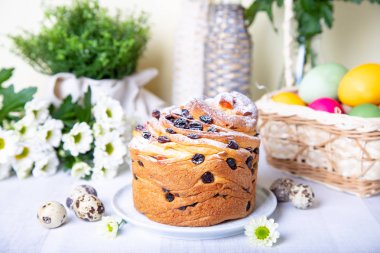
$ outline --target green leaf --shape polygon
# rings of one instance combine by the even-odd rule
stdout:
[[[37,88],[33,87],[31,87],[23,89],[19,92],[15,92],[14,90],[14,86],[10,85],[9,87],[3,88],[5,87],[0,87],[0,93],[3,97],[4,98],[3,102],[3,106],[0,111],[0,122],[4,122],[2,121],[7,117],[8,117],[11,112],[22,112],[24,109],[25,104],[33,99],[33,97],[37,90]]]
[[[5,68],[0,70],[0,86],[11,77],[14,70],[14,68],[5,69]]]
[[[81,123],[82,122],[90,123],[92,115],[92,109],[91,98],[92,94],[90,86],[84,95],[83,101],[83,105],[82,107],[80,106],[77,107],[77,113],[78,119]]]

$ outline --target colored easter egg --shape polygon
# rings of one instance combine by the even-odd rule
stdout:
[[[305,104],[302,100],[297,94],[290,92],[282,92],[273,96],[272,99],[273,101],[286,104],[293,105],[298,105],[305,106]]]
[[[319,98],[321,99],[316,99],[316,100],[309,104],[309,107],[313,109],[318,111],[322,111],[332,113],[336,113],[340,114],[344,113],[344,111],[340,103],[337,101],[331,98]]]
[[[299,89],[299,95],[305,103],[310,103],[315,100],[319,98],[327,97],[337,99],[338,95],[338,87],[340,82],[342,78],[347,72],[347,68],[342,65],[338,64],[331,63],[329,64],[322,64],[317,66],[308,72],[305,76],[301,82]]]
[[[341,102],[348,105],[352,106],[356,106],[362,104],[380,104],[380,64],[364,64],[350,70],[342,79],[339,86],[338,91],[338,96]]]
[[[349,115],[354,116],[366,118],[371,118],[380,117],[380,111],[379,107],[373,104],[362,104],[355,107],[350,111]]]

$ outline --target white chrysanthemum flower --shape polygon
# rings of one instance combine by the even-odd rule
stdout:
[[[40,138],[42,141],[47,143],[51,146],[54,147],[58,147],[61,141],[62,136],[63,122],[60,120],[52,119],[48,119],[40,128],[38,134]]]
[[[92,169],[87,163],[83,162],[78,162],[74,164],[71,170],[71,174],[74,178],[81,179],[85,178],[85,176],[90,175],[92,170]]]
[[[37,123],[34,118],[31,114],[27,114],[27,115],[18,121],[14,124],[14,128],[19,136],[24,140],[29,139],[35,137],[35,136],[37,132]]]
[[[0,111],[3,107],[4,97],[1,93],[0,96]]]
[[[111,179],[115,177],[118,173],[118,167],[104,166],[97,166],[95,163],[95,165],[92,178],[95,179]]]
[[[88,124],[84,122],[80,123],[76,123],[69,133],[64,135],[62,139],[63,143],[63,148],[68,151],[70,151],[71,155],[76,156],[80,153],[85,153],[91,149],[91,144],[93,140],[92,132]]]
[[[34,177],[45,177],[50,176],[56,173],[59,165],[59,161],[54,151],[52,151],[47,154],[43,153],[41,153],[39,159],[36,159],[35,165],[33,170],[32,172]]]
[[[8,163],[4,163],[6,164],[0,164],[0,180],[2,180],[9,177],[11,174],[12,168],[10,164]]]
[[[98,122],[95,122],[93,125],[92,129],[94,137],[97,138],[104,136],[105,134],[112,131],[109,127]]]
[[[116,167],[122,164],[124,160],[123,159],[127,152],[126,146],[119,134],[115,132],[109,132],[102,137],[97,139],[95,143],[94,159],[94,163],[99,167]]]
[[[119,101],[107,96],[101,96],[93,108],[93,113],[95,118],[98,123],[109,126],[109,128],[118,129],[123,127],[125,122],[125,115],[122,107]]]
[[[45,100],[33,99],[33,100],[27,103],[26,102],[25,109],[26,115],[31,115],[34,119],[36,121],[39,123],[43,123],[48,117],[49,116],[49,112],[48,108],[49,106],[49,102]]]
[[[109,216],[103,216],[98,226],[98,230],[101,235],[107,238],[113,239],[117,237],[118,232],[123,224],[126,223],[125,221],[117,217]]]
[[[245,234],[248,238],[249,241],[252,245],[257,246],[264,247],[262,246],[270,247],[276,242],[280,235],[278,231],[276,230],[279,224],[275,223],[274,222],[273,218],[268,220],[265,216],[260,216],[262,217],[255,218],[249,221],[249,222],[245,227]]]
[[[8,163],[15,154],[16,154],[17,150],[18,137],[15,133],[15,132],[8,130],[4,130],[0,128],[0,163],[3,164]]]
[[[19,143],[18,149],[12,160],[12,166],[15,171],[17,175],[20,179],[23,179],[29,176],[33,168],[37,152],[39,151],[39,147],[38,147],[31,141],[27,141],[25,142]]]

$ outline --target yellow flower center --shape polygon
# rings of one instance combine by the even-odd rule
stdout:
[[[5,145],[5,140],[2,138],[0,138],[0,150],[4,149]]]
[[[73,136],[74,140],[74,143],[77,144],[81,141],[82,135],[83,134],[79,133]]]
[[[109,224],[107,224],[108,231],[111,232],[113,231],[113,227]]]
[[[21,153],[15,156],[16,159],[19,160],[25,158],[29,155],[29,149],[28,147],[24,147]]]
[[[27,129],[27,127],[26,126],[22,126],[20,130],[21,135],[24,135],[26,133]]]
[[[50,129],[48,132],[47,130],[46,136],[46,140],[49,140],[52,136],[52,132]]]
[[[256,237],[260,240],[264,240],[265,239],[269,236],[270,232],[270,230],[265,226],[260,226],[255,229],[255,233]]]
[[[48,164],[44,165],[41,169],[41,171],[46,172],[47,168],[48,168]]]
[[[107,108],[106,110],[106,114],[110,119],[112,116],[112,111],[111,110]]]
[[[111,144],[113,143],[108,143],[107,145],[106,143],[105,150],[108,155],[111,155],[113,153],[114,149],[113,145]]]

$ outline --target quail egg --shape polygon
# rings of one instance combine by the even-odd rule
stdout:
[[[58,202],[54,201],[49,201],[42,205],[38,210],[37,214],[37,218],[41,225],[45,227],[50,229],[52,228],[56,228],[60,226],[66,221],[67,215],[66,210],[64,206]]]
[[[293,185],[290,191],[289,197],[295,207],[301,209],[306,209],[312,206],[315,196],[313,191],[311,187],[303,184]]]
[[[270,190],[274,193],[276,197],[279,202],[285,202],[289,201],[289,195],[291,187],[294,185],[294,181],[292,179],[288,178],[280,178],[276,180],[275,180],[270,187]]]
[[[73,204],[73,209],[77,217],[86,221],[95,221],[100,220],[105,210],[102,202],[96,196],[88,194],[83,194],[76,199]]]
[[[88,194],[92,195],[97,196],[97,191],[92,186],[88,185],[78,185],[70,192],[69,196],[66,200],[66,205],[67,207],[72,209],[73,207],[73,202],[80,196],[84,194]]]

